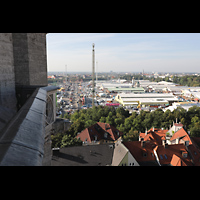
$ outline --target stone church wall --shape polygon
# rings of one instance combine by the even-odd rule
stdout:
[[[14,72],[13,53],[12,38],[12,34],[10,33],[1,33],[0,36],[0,105],[7,108],[14,110],[16,110],[16,106],[15,87],[15,76]]]

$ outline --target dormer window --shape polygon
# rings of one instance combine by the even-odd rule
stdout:
[[[94,135],[94,140],[97,141],[97,135]]]
[[[147,153],[145,152],[143,152],[143,157],[147,157]]]
[[[104,133],[104,138],[107,138],[107,133]]]
[[[187,158],[187,152],[183,152],[182,155],[184,158]]]
[[[147,153],[146,149],[143,149],[142,152],[143,157],[147,157]]]
[[[119,135],[119,131],[117,130],[115,130],[115,133],[118,137]]]

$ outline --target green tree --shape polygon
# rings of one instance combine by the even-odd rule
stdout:
[[[111,110],[106,118],[106,123],[111,124],[109,125],[114,125],[114,117],[112,112],[111,113]]]
[[[134,119],[132,125],[132,129],[135,130],[139,131],[144,132],[144,127],[143,127],[140,115],[139,115],[135,118]]]
[[[123,118],[115,118],[114,122],[117,127],[124,123],[124,122]]]
[[[78,119],[74,122],[73,123],[70,128],[69,131],[70,134],[75,137],[77,133],[82,131],[83,129],[84,131],[85,126],[85,122],[79,119]]]
[[[98,112],[98,107],[94,106],[96,107],[92,108],[92,120],[98,122],[99,121],[101,117]]]
[[[143,124],[145,128],[146,130],[146,128],[149,129],[152,127],[153,119],[153,115],[152,117],[151,113],[147,113],[144,120],[143,119]]]
[[[119,107],[116,109],[116,113],[120,113],[119,114],[124,116],[125,118],[128,117],[129,117],[129,111],[124,109],[123,107]]]
[[[133,125],[133,121],[136,117],[135,118],[132,114],[131,116],[125,119],[124,123],[125,131],[127,132],[131,130],[129,129],[131,129]]]
[[[105,123],[106,121],[106,117],[104,117],[102,116],[99,121],[100,122]]]
[[[63,118],[67,119],[71,119],[69,118],[72,116],[67,113],[65,113],[63,117]]]
[[[73,122],[77,120],[80,116],[79,112],[76,111],[72,116],[71,114],[71,121],[73,121]]]
[[[145,128],[149,129],[153,126],[159,128],[169,128],[170,124],[171,126],[176,119],[188,128],[185,130],[190,130],[191,136],[200,137],[200,108],[196,106],[191,107],[188,112],[181,108],[176,109],[172,112],[168,109],[165,113],[160,109],[150,113],[145,111],[141,111],[138,115],[135,111],[129,116],[129,112],[122,107],[116,109],[112,107],[112,108],[105,106],[104,108],[101,106],[99,106],[92,109],[92,108],[85,110],[78,111],[70,116],[71,120],[73,123],[68,131],[64,134],[59,133],[51,136],[52,140],[52,147],[60,147],[66,143],[70,145],[73,144],[69,138],[74,138],[77,134],[77,133],[94,124],[99,121],[99,122],[108,123],[114,126],[118,129],[124,133],[124,138],[127,140],[133,140],[138,139],[138,132],[145,132]],[[195,78],[194,81],[200,80],[200,79]],[[69,135],[64,138],[62,138],[66,135]],[[63,143],[61,144],[62,139],[63,139]]]
[[[80,113],[80,115],[79,119],[83,121],[85,121],[86,118],[85,113]]]
[[[107,117],[110,111],[111,111],[110,108],[111,107],[105,106],[103,110],[104,110],[104,117]]]
[[[200,121],[199,117],[195,116],[191,119],[191,124],[189,126],[190,131],[190,135],[194,137],[200,137]]]
[[[124,138],[123,136],[124,141],[138,141],[139,136],[139,132],[137,131],[135,131],[131,129],[128,133],[124,135]]]
[[[166,110],[163,114],[163,120],[166,121],[173,120],[174,118],[173,114],[170,110]]]
[[[54,135],[51,135],[51,142],[52,140],[51,148],[59,148],[61,145],[61,141],[64,134],[60,133],[58,133]]]
[[[199,117],[195,116],[191,119],[191,126],[195,124],[200,122],[199,119]]]
[[[193,126],[190,130],[190,135],[193,137],[200,137],[200,125],[197,124]]]
[[[125,129],[124,124],[121,124],[118,129],[122,132],[125,133]]]
[[[200,77],[192,75],[193,76],[189,76],[188,75],[181,77],[173,76],[173,82],[178,84],[186,86],[184,85],[186,85],[190,87],[190,86],[192,87],[196,87],[200,86]]]
[[[85,128],[87,128],[95,124],[97,121],[90,120],[86,120],[88,121],[85,121]]]
[[[172,77],[174,83],[179,83],[179,77],[175,76]]]
[[[165,76],[165,81],[167,82],[171,82],[169,79],[168,75],[166,78]]]
[[[159,128],[161,128],[161,124],[163,121],[163,115],[164,111],[162,109],[159,109],[155,110],[155,111],[151,113],[153,117],[153,121],[152,126]]]
[[[200,117],[200,107],[196,106],[194,106],[190,108],[189,109],[187,114],[189,115],[190,119],[192,119],[192,117],[196,116]]]
[[[99,106],[99,108],[97,114],[99,119],[102,117],[106,117],[106,115],[103,108],[101,107],[103,106]]]
[[[178,119],[176,120],[179,122],[180,122],[182,118],[186,118],[187,111],[183,108],[179,107],[177,108],[172,112],[174,117],[173,121],[174,120]]]
[[[79,138],[78,140],[77,138],[70,135],[66,135],[68,134],[64,135],[61,141],[61,148],[71,146],[81,146],[82,144],[82,142]]]

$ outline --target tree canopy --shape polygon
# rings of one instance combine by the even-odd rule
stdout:
[[[199,87],[200,85],[200,76],[192,75],[191,76],[187,75],[185,76],[180,77],[176,76],[173,76],[173,82],[178,84],[186,86],[184,85],[186,85],[190,87]]]
[[[200,108],[196,106],[191,107],[188,112],[182,108],[179,107],[172,112],[168,110],[164,113],[162,109],[158,109],[152,112],[142,111],[138,115],[135,111],[130,115],[128,110],[126,110],[122,107],[115,108],[111,107],[107,107],[97,106],[99,107],[90,108],[86,110],[81,110],[76,112],[70,116],[66,115],[63,117],[69,118],[72,122],[70,129],[64,134],[59,134],[55,136],[52,136],[52,147],[58,147],[70,145],[74,144],[81,145],[80,141],[73,140],[77,134],[79,132],[98,122],[108,123],[112,125],[124,133],[124,140],[138,140],[139,132],[145,132],[146,128],[149,129],[154,126],[156,128],[160,128],[169,129],[170,125],[172,126],[174,121],[181,122],[186,130],[186,131],[190,131],[190,136],[200,137]]]
[[[200,76],[194,75],[190,75],[182,76],[182,77],[174,75],[171,80],[175,83],[185,86],[194,87],[199,87],[200,85]],[[168,76],[164,78],[158,77],[156,78],[152,75],[151,77],[147,77],[140,74],[136,74],[132,75],[124,75],[119,78],[124,79],[128,80],[126,81],[131,81],[134,76],[135,81],[136,80],[149,80],[154,82],[158,82],[163,81],[171,82],[169,77]]]

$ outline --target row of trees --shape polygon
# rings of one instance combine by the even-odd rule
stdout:
[[[180,77],[176,76],[173,76],[173,82],[181,85],[186,85],[190,87],[196,87],[200,86],[200,76],[190,75],[192,76],[187,75],[185,76]]]
[[[200,85],[200,76],[192,75],[188,75],[180,77],[175,75],[172,78],[173,82],[178,84],[180,85],[192,87],[199,87]],[[148,77],[138,74],[136,75],[125,75],[120,77],[120,78],[125,79],[129,81],[131,81],[134,76],[135,81],[136,80],[144,80],[142,79],[149,80],[155,82],[165,81],[170,82],[169,77],[161,78],[160,77],[154,78],[154,76]]]
[[[90,109],[77,111],[71,115],[66,114],[64,117],[69,118],[73,123],[70,128],[66,133],[60,134],[62,133],[52,136],[52,147],[63,147],[71,145],[81,145],[80,141],[74,139],[78,132],[80,132],[86,128],[98,122],[108,123],[114,126],[118,129],[124,133],[124,140],[138,140],[139,132],[145,132],[145,128],[149,129],[153,127],[169,129],[170,125],[172,126],[176,119],[183,124],[186,131],[190,131],[191,136],[200,137],[200,108],[196,106],[191,107],[188,112],[182,108],[179,107],[172,112],[168,109],[165,113],[160,109],[158,109],[153,112],[142,111],[138,115],[135,111],[130,115],[128,110],[123,109],[125,108],[120,107],[116,109],[112,107],[107,107],[98,106]]]
[[[124,79],[128,81],[131,81],[134,76],[135,81],[136,80],[150,80],[152,82],[157,82],[164,81],[171,82],[169,79],[169,77],[163,78],[159,78],[161,77],[154,78],[154,75],[150,76],[152,77],[147,77],[140,74],[136,74],[132,75],[124,75],[119,77],[122,79]]]

